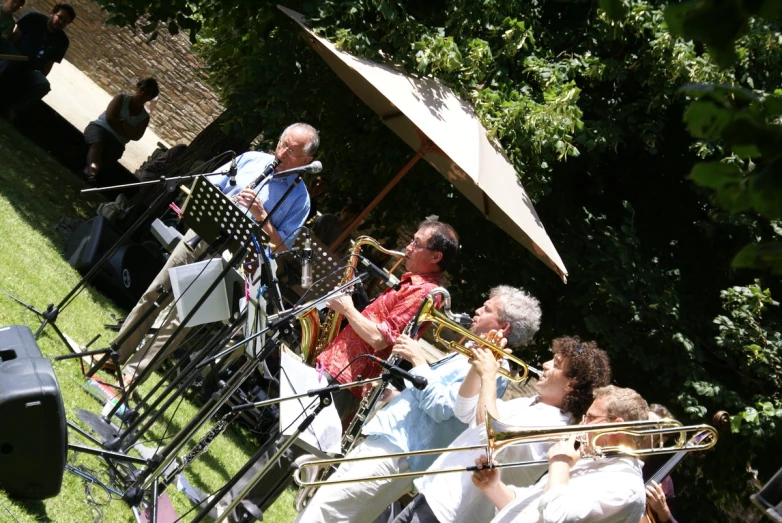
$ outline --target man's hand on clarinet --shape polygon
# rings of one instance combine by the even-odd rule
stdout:
[[[237,203],[249,209],[250,212],[258,223],[266,219],[267,213],[255,192],[250,189],[244,189],[238,194],[236,199]]]
[[[424,353],[419,343],[405,334],[400,334],[397,338],[392,348],[392,353],[400,355],[405,360],[410,362],[414,367],[427,365],[427,362],[424,356]]]

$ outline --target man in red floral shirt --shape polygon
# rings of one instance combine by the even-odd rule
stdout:
[[[423,221],[405,251],[407,272],[401,278],[401,286],[397,292],[389,288],[361,312],[354,307],[352,299],[348,296],[332,300],[326,304],[347,319],[348,324],[316,359],[329,375],[342,384],[379,375],[381,370],[377,364],[366,358],[361,358],[349,365],[352,360],[362,354],[374,354],[383,359],[388,358],[395,340],[416,313],[422,301],[430,291],[441,284],[441,275],[458,250],[458,236],[451,226],[441,222]],[[360,388],[351,388],[333,394],[335,406],[343,420],[356,410],[362,393]]]

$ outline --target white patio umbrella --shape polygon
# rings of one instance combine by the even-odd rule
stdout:
[[[417,153],[331,246],[339,245],[419,159],[423,158],[444,176],[490,220],[528,249],[566,281],[567,271],[522,185],[514,168],[496,141],[491,141],[470,104],[462,100],[448,87],[433,79],[412,77],[387,66],[341,52],[326,40],[315,35],[305,24],[303,15],[278,5],[285,14],[301,25],[311,46],[360,99],[378,114],[385,125],[389,127]]]

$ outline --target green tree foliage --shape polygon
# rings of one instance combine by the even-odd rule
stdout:
[[[743,519],[731,508],[746,506],[751,485],[748,464],[766,478],[779,469],[779,332],[778,281],[754,276],[726,264],[745,244],[770,242],[777,236],[777,225],[753,213],[727,211],[718,203],[734,197],[737,211],[774,209],[776,202],[733,194],[750,183],[747,173],[766,170],[746,152],[772,146],[776,142],[752,141],[752,129],[767,129],[775,117],[776,97],[757,95],[753,90],[774,92],[782,71],[776,28],[751,18],[732,40],[737,62],[730,68],[720,68],[709,47],[671,35],[663,2],[643,1],[604,2],[531,0],[434,0],[427,2],[376,0],[316,0],[290,6],[310,16],[310,25],[346,51],[403,68],[410,74],[437,76],[474,104],[484,125],[506,150],[571,274],[566,287],[540,262],[486,220],[438,174],[422,163],[416,166],[368,218],[374,235],[391,244],[398,228],[435,213],[461,233],[463,247],[451,277],[455,310],[477,305],[488,288],[501,282],[525,287],[541,300],[545,317],[538,343],[522,354],[533,361],[548,357],[547,340],[567,333],[597,340],[611,355],[617,384],[635,388],[651,401],[666,403],[685,422],[705,422],[717,409],[730,409],[734,429],[713,451],[687,460],[676,478],[682,520]],[[299,118],[323,130],[322,159],[332,183],[326,207],[339,208],[347,197],[365,205],[414,154],[377,119],[303,42],[295,25],[265,1],[175,0],[150,7],[148,34],[165,26],[189,30],[207,64],[205,73],[236,116],[231,124],[267,131],[261,146],[271,145],[284,125]],[[687,176],[699,158],[721,159],[727,152],[732,157],[719,163],[721,185],[696,186]],[[149,5],[135,0],[113,0],[107,7],[122,24],[135,21]],[[683,94],[683,84],[728,84],[730,88],[692,88]],[[694,142],[681,118],[687,109],[689,129],[700,132]],[[744,116],[723,117],[725,109],[734,107]],[[697,100],[688,110],[686,93]]]

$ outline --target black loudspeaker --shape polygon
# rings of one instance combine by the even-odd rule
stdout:
[[[65,414],[58,384],[49,360],[42,357],[31,331],[27,326],[0,327],[0,487],[12,497],[34,499],[44,499],[55,496],[60,492],[66,463],[67,435]]]
[[[148,287],[164,264],[162,257],[156,257],[145,248],[133,241],[119,247],[97,274],[93,282],[102,292],[122,305],[132,307]],[[70,264],[79,271],[86,272],[114,245],[121,235],[105,217],[97,216],[79,226],[68,239],[64,255]]]

